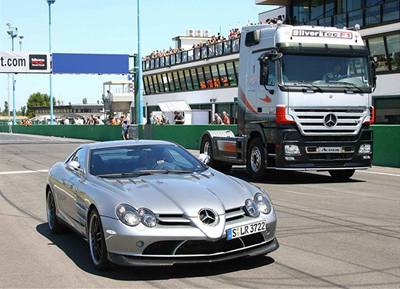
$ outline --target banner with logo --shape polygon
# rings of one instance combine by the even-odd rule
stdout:
[[[18,52],[0,52],[0,73],[51,73],[50,60],[50,55],[47,53],[40,53]]]

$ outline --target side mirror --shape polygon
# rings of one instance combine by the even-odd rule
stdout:
[[[373,90],[374,89],[376,88],[377,79],[376,72],[376,66],[377,66],[374,58],[372,57],[370,57],[371,76]]]
[[[260,43],[260,39],[261,31],[259,30],[254,30],[256,31],[251,31],[247,33],[246,32],[245,41],[245,45],[246,47],[250,47],[256,45]]]
[[[79,162],[75,161],[71,161],[67,163],[67,168],[72,171],[79,172],[81,173],[82,172],[82,168],[81,170]]]
[[[203,164],[208,165],[206,164],[210,163],[211,158],[210,157],[209,155],[203,153],[199,155],[198,158]]]

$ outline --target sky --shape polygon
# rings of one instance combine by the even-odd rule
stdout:
[[[136,0],[57,0],[52,7],[52,51],[58,53],[105,53],[132,54],[137,52]],[[256,0],[141,0],[141,47],[143,56],[157,49],[165,49],[173,45],[172,38],[179,35],[184,35],[189,28],[209,30],[211,34],[217,34],[220,30],[224,36],[234,27],[240,27],[251,22],[257,22],[258,14],[275,7],[254,5]],[[22,43],[22,50],[29,52],[48,52],[48,6],[46,0],[0,0],[0,51],[11,51],[11,41],[6,32],[6,22],[18,28],[19,34],[24,36]],[[82,98],[87,98],[89,103],[94,103],[101,99],[102,91],[102,85],[103,81],[127,79],[127,76],[111,75],[53,75],[53,94],[55,98],[67,103],[82,103]],[[49,75],[29,75],[18,74],[16,78],[16,105],[17,109],[25,105],[30,94],[37,92],[49,93]],[[7,75],[0,74],[0,109],[2,110],[8,94]],[[16,41],[15,46],[19,51],[19,45]],[[10,93],[12,107],[12,93]]]

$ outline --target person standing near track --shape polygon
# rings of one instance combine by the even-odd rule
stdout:
[[[129,126],[128,121],[129,120],[125,119],[122,124],[122,135],[124,140],[128,140],[129,138],[128,134],[129,130]]]

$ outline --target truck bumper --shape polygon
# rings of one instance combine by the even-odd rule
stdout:
[[[365,169],[371,166],[372,160],[372,130],[368,128],[362,128],[357,136],[313,136],[309,137],[301,135],[298,130],[294,129],[278,129],[276,137],[280,141],[275,142],[275,154],[268,153],[267,160],[267,166],[283,170],[315,170],[313,171],[352,169]],[[293,145],[298,147],[299,153],[291,154],[284,150],[286,145]],[[370,145],[370,152],[363,152],[359,150],[362,145]]]

